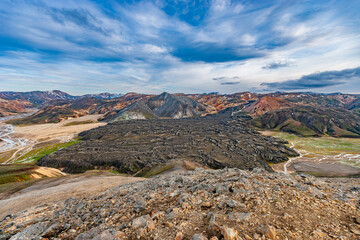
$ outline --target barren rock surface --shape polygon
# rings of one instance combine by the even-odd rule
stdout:
[[[113,175],[103,175],[83,174],[81,175],[74,175],[48,179],[44,179],[34,183],[24,189],[21,190],[14,193],[9,193],[5,192],[0,194],[0,219],[8,214],[12,214],[20,212],[28,208],[45,203],[55,203],[63,201],[71,197],[75,197],[79,198],[87,196],[92,196],[109,188],[123,184],[144,180],[140,178],[125,177]]]
[[[251,172],[235,169],[209,170],[198,169],[184,173],[154,177],[150,180],[118,186],[98,195],[79,199],[69,198],[62,204],[44,204],[18,214],[6,216],[0,223],[1,234],[0,238],[5,239],[78,239],[221,239],[358,239],[360,235],[359,183],[356,178],[351,183],[346,180],[334,185],[328,179],[320,180],[305,175],[289,176],[279,173],[270,173],[257,168]]]

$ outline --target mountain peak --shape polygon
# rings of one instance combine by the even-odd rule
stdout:
[[[167,92],[164,92],[159,95],[157,96],[160,98],[172,97],[175,96]]]

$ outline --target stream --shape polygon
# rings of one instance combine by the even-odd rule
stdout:
[[[25,117],[31,115],[37,111],[37,109],[31,109],[28,113],[24,113],[5,117],[0,118],[0,152],[10,151],[19,147],[20,146],[26,146],[28,143],[28,139],[17,138],[13,138],[11,135],[14,133],[14,129],[12,125],[10,124],[6,124],[6,121],[13,119],[17,119]]]

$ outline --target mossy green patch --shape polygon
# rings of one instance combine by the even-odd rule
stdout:
[[[13,161],[11,162],[18,163],[35,163],[41,158],[58,150],[75,144],[81,141],[79,140],[74,140],[69,142],[63,143],[53,144],[49,145],[39,148],[32,150],[21,156]]]
[[[31,179],[31,175],[36,167],[32,165],[1,165],[0,168],[0,185],[3,184],[14,182],[18,182],[27,180]]]

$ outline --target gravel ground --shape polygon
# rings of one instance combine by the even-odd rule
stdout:
[[[189,172],[159,176],[148,180],[117,186],[97,195],[78,198],[70,198],[60,204],[44,204],[24,211],[20,213],[6,216],[0,223],[1,234],[3,239],[83,239],[213,239],[223,239],[227,240],[246,239],[359,239],[360,235],[359,183],[357,179],[353,181],[344,180],[333,182],[329,179],[318,179],[305,175],[288,176],[281,173],[271,173],[258,169],[247,171],[235,169],[209,170],[198,169]]]

